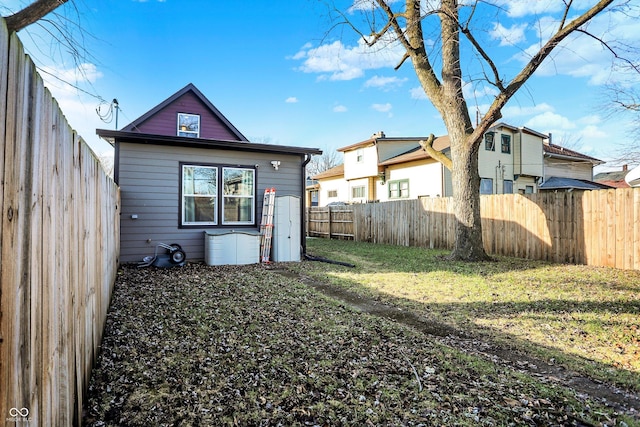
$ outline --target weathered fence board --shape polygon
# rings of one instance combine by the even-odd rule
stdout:
[[[526,195],[513,194],[505,195],[481,196],[481,212],[485,249],[492,254],[545,260],[562,263],[572,263],[614,267],[622,269],[640,269],[640,188],[629,188],[578,192],[551,192]],[[447,249],[453,248],[455,219],[452,198],[426,198],[419,200],[408,200],[378,203],[350,205],[347,209],[340,207],[345,213],[352,213],[352,223],[344,216],[340,233],[347,236],[352,234],[354,240],[397,245]],[[315,220],[309,224],[309,234],[327,237],[333,233],[333,225],[325,218],[332,217],[335,207],[329,208],[309,208],[309,217]],[[317,224],[322,224],[321,233],[313,226]]]
[[[70,127],[15,35],[8,36],[4,22],[0,19],[0,114],[0,176],[3,182],[0,195],[1,229],[0,237],[0,415],[7,423],[37,425],[78,425],[81,420],[83,398],[106,318],[106,313],[117,269],[119,244],[118,217],[119,191],[114,182],[105,174],[91,150]],[[13,416],[18,410],[27,416]]]

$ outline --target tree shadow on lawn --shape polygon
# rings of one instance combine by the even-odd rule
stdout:
[[[355,280],[340,278],[340,285],[330,284],[326,280],[310,278],[303,266],[300,270],[301,279],[324,294],[343,301],[364,312],[392,319],[444,340],[447,344],[484,355],[535,375],[559,381],[581,392],[640,411],[640,401],[637,395],[640,391],[640,373],[594,359],[585,357],[550,345],[543,345],[520,334],[510,333],[508,325],[497,327],[491,325],[501,322],[508,324],[510,319],[527,318],[529,324],[539,325],[537,332],[542,331],[548,322],[557,322],[568,316],[588,316],[588,320],[574,319],[568,325],[573,330],[565,330],[561,338],[550,328],[546,331],[552,340],[555,333],[560,346],[582,345],[581,338],[592,329],[604,331],[625,326],[608,315],[640,315],[640,301],[630,301],[615,299],[604,301],[578,301],[566,299],[541,299],[530,301],[504,302],[482,301],[441,303],[418,301],[389,294],[364,286]],[[551,264],[535,262],[533,268],[524,260],[515,260],[511,263],[500,263],[500,267],[493,265],[486,274],[496,276],[514,270],[535,270]],[[466,274],[481,274],[483,267],[476,265],[470,273],[468,265],[460,267],[453,263],[437,263],[437,270]],[[351,270],[340,266],[324,265],[322,269],[323,274],[343,273]],[[433,271],[430,267],[415,269],[404,267],[405,271],[416,273]],[[467,317],[464,322],[454,318],[457,312]],[[595,286],[612,287],[611,283],[596,283]],[[391,263],[380,270],[394,270]],[[640,331],[636,329],[634,339],[639,340]],[[612,337],[611,345],[615,345],[616,337]],[[616,385],[606,385],[613,379]],[[624,285],[615,290],[626,290]],[[638,341],[632,345],[638,346]]]

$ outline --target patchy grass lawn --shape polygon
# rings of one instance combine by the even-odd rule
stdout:
[[[445,262],[442,258],[447,252],[422,249],[321,239],[308,239],[308,253],[355,264],[356,268],[347,268],[323,263],[308,263],[301,267],[305,273],[348,289],[404,308],[428,319],[434,319],[470,333],[496,340],[508,347],[520,349],[545,360],[563,364],[582,374],[640,392],[640,272],[582,266],[553,264],[512,258],[498,257],[495,262],[479,263]]]
[[[182,268],[166,269],[123,267],[119,273],[98,361],[91,377],[83,424],[92,426],[257,425],[424,425],[622,425],[637,422],[554,382],[546,382],[461,352],[411,328],[352,309],[315,291],[294,275],[277,273],[276,266],[209,267],[201,264],[189,264]],[[373,283],[377,249],[345,244],[342,259],[362,264],[354,271],[326,264],[306,262],[286,266],[375,293],[384,292],[359,282]],[[430,272],[419,263],[405,264],[408,253],[400,252],[379,267],[383,275],[404,264],[395,272],[408,282],[423,280],[419,277]],[[339,254],[315,241],[311,249],[333,257]],[[420,301],[414,296],[387,297],[407,301],[409,307]],[[447,315],[456,325],[466,323],[457,315]],[[425,301],[419,302],[426,316],[430,310]],[[459,290],[452,289],[449,297],[454,303]],[[472,311],[481,313],[481,304]]]

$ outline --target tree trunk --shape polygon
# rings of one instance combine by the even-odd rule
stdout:
[[[455,229],[455,240],[453,249],[448,258],[452,260],[475,261],[485,261],[491,259],[484,250],[482,235],[482,228],[480,212],[480,179],[478,169],[478,155],[479,143],[470,143],[465,137],[465,141],[458,142],[451,140],[451,151],[454,167],[452,173],[454,212],[456,218]]]

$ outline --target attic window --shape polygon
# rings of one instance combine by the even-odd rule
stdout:
[[[200,135],[200,116],[196,114],[178,113],[177,135],[183,137],[189,137],[198,138]]]

